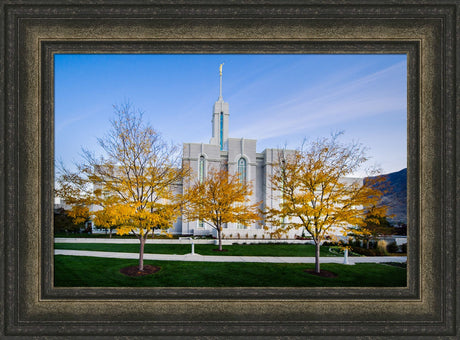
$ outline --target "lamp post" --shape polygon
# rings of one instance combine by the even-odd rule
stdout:
[[[344,249],[344,264],[349,264],[348,259],[348,249],[346,249],[348,248]]]

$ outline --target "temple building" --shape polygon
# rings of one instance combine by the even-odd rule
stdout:
[[[256,150],[257,140],[242,138],[229,138],[229,120],[230,116],[229,103],[225,102],[222,95],[222,64],[220,70],[220,80],[219,97],[213,106],[212,115],[212,135],[209,144],[201,143],[183,143],[183,163],[190,167],[194,175],[205,179],[208,169],[226,167],[230,173],[238,173],[241,181],[249,182],[252,186],[253,192],[251,199],[251,203],[261,202],[261,208],[270,207],[278,203],[270,185],[270,178],[273,172],[273,166],[278,160],[281,152],[290,152],[290,150],[272,149],[266,149],[260,153]],[[215,230],[201,221],[186,221],[180,218],[169,232],[174,234],[191,235],[203,235],[210,234]],[[249,225],[233,224],[225,225],[223,232],[226,235],[247,235],[261,237],[265,232],[262,227],[263,221]]]

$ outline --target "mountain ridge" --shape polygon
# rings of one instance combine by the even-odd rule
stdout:
[[[394,224],[401,222],[402,223],[407,224],[407,168],[402,169],[402,170],[382,175],[364,178],[364,182],[371,179],[383,179],[383,184],[386,190],[381,200],[381,204],[389,205],[388,215],[395,215],[387,219]]]

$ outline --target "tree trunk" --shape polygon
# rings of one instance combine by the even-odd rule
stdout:
[[[320,243],[319,241],[315,241],[316,250],[315,253],[315,271],[316,273],[320,273]]]
[[[143,261],[144,249],[145,239],[143,235],[139,235],[140,244],[139,261],[139,271],[143,271]]]
[[[221,227],[219,227],[217,228],[218,236],[218,240],[219,248],[218,246],[219,251],[222,251],[222,247],[221,232]]]
[[[112,228],[110,228],[109,231],[109,238],[113,237],[112,236]]]

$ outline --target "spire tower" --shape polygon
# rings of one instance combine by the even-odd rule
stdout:
[[[224,64],[223,62],[222,65],[221,63],[219,67],[220,83],[220,87],[219,96],[218,100],[223,100],[222,93],[222,68]]]
[[[220,146],[220,150],[225,150],[227,146],[228,134],[229,107],[229,104],[223,101],[222,92],[222,68],[224,64],[222,63],[219,67],[219,78],[220,82],[219,91],[219,96],[218,100],[214,103],[212,123],[212,137],[209,144],[214,144]]]

